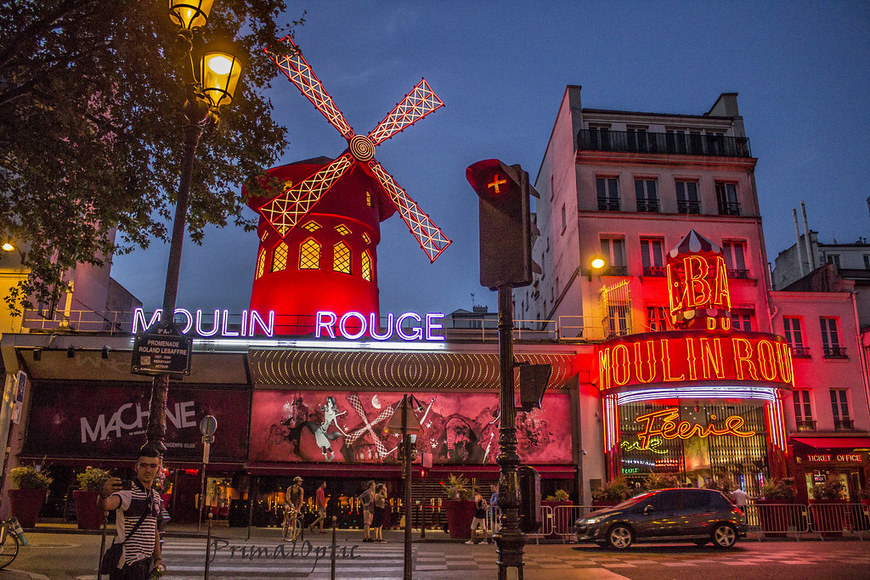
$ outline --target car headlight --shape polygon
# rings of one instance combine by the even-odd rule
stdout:
[[[604,519],[603,515],[602,517],[597,517],[589,518],[585,520],[582,522],[589,525],[593,525],[598,523]]]

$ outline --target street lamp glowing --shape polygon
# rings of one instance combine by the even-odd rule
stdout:
[[[214,0],[170,0],[169,5],[170,17],[173,22],[183,29],[190,30],[201,28],[205,26]]]
[[[593,258],[590,264],[591,266],[594,270],[598,270],[602,269],[605,265],[605,261],[603,258],[599,257],[594,257],[596,258]]]
[[[206,48],[200,62],[200,81],[203,94],[212,109],[217,109],[223,105],[227,105],[231,103],[239,80],[243,64],[242,60],[223,46],[213,45]]]
[[[0,246],[4,251],[9,252],[15,250],[15,246],[11,243],[9,242],[5,242]]]

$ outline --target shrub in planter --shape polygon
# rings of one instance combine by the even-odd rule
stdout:
[[[564,503],[569,502],[569,495],[565,490],[558,489],[554,494],[546,497],[543,501],[554,503]]]
[[[451,538],[466,539],[471,538],[470,527],[474,515],[474,504],[472,500],[472,491],[468,479],[463,476],[450,474],[442,487],[448,498],[444,505],[447,518],[448,529]]]
[[[756,500],[760,523],[766,537],[785,537],[786,532],[793,524],[793,510],[790,504],[794,503],[796,496],[796,490],[794,486],[794,478],[784,478],[777,480],[769,480],[761,487],[761,495],[763,499]]]
[[[649,473],[645,479],[643,486],[642,486],[644,490],[649,491],[660,489],[664,489],[682,487],[681,483],[673,474],[667,473]]]
[[[73,491],[73,495],[76,512],[77,524],[79,529],[94,530],[99,528],[103,519],[103,510],[98,503],[99,493],[110,476],[109,472],[105,470],[88,466],[83,473],[77,474],[77,479],[81,489]]]
[[[823,505],[828,504],[843,503],[843,484],[837,479],[829,479],[824,482],[813,486],[811,504],[822,504],[811,507],[812,520],[814,531],[823,532],[825,537],[840,537],[844,526],[844,514],[839,506]]]
[[[843,499],[843,484],[837,479],[829,479],[823,483],[814,485],[812,491],[813,499],[822,502],[826,502],[839,501]]]
[[[761,496],[766,500],[781,503],[793,503],[796,497],[795,480],[789,477],[776,480],[771,480],[766,482],[761,489]]]
[[[611,505],[615,505],[631,497],[632,491],[626,482],[623,478],[617,478],[608,482],[600,488],[592,491],[593,505],[600,505],[604,506]]]
[[[53,480],[44,469],[38,466],[19,466],[10,470],[10,475],[14,489],[8,490],[11,512],[19,521],[22,527],[31,529],[35,526],[39,513],[45,501],[48,489]]]

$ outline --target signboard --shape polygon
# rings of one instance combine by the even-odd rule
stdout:
[[[145,334],[135,337],[132,356],[132,373],[149,375],[172,374],[190,374],[192,339],[182,335],[176,325],[171,322],[162,322],[148,330]]]
[[[794,378],[790,347],[782,337],[768,333],[732,331],[727,334],[695,330],[637,334],[605,341],[598,346],[599,379],[598,386],[603,391],[618,387],[633,387],[658,383],[727,382],[732,385],[738,382],[758,382],[773,383],[789,389]]]
[[[19,371],[15,377],[15,394],[14,403],[11,420],[13,424],[18,424],[20,421],[25,394],[25,389],[27,382],[27,374],[23,371]]]

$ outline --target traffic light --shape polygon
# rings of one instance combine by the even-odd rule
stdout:
[[[466,177],[479,197],[480,275],[481,285],[493,289],[504,286],[517,287],[526,286],[532,283],[533,265],[531,255],[533,236],[537,231],[531,222],[530,207],[530,195],[540,197],[529,183],[528,174],[518,165],[508,166],[495,158],[471,164],[466,171]]]
[[[519,363],[519,379],[520,401],[522,410],[528,412],[535,408],[540,409],[542,398],[552,371],[551,365],[547,364],[539,364]]]

